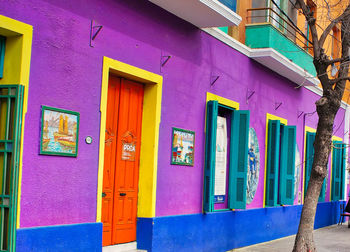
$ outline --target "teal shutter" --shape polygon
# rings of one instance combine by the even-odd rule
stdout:
[[[266,194],[266,203],[265,201],[266,206],[276,206],[277,204],[278,181],[279,171],[278,173],[279,167],[279,153],[280,145],[279,147],[280,141],[280,120],[269,120],[268,125],[268,132],[267,161]]]
[[[311,173],[313,163],[314,155],[314,144],[316,133],[307,132],[306,139],[306,145],[305,164],[305,178],[304,197],[306,194],[307,188]]]
[[[0,36],[0,78],[4,77],[3,76],[4,62],[5,50],[6,38],[2,36]]]
[[[341,156],[341,174],[340,191],[340,200],[344,199],[344,195],[345,185],[346,181],[345,180],[346,160],[346,144],[342,143]]]
[[[281,125],[281,147],[280,160],[279,193],[279,203],[285,205],[293,205],[294,201],[294,179],[295,167],[296,131],[296,126],[287,126]]]
[[[323,183],[320,193],[318,201],[320,202],[324,202],[325,201],[325,197],[326,187],[327,186],[326,181],[326,177],[323,182]]]
[[[245,209],[246,207],[247,174],[247,165],[249,133],[249,123],[250,115],[249,111],[233,111],[231,118],[231,130],[230,153],[230,159],[229,182],[229,199],[228,203],[230,209]]]
[[[214,210],[214,189],[215,167],[216,143],[217,122],[218,110],[218,101],[210,101],[207,103],[206,126],[206,137],[205,160],[204,182],[203,203],[203,208],[204,212],[210,212]]]
[[[333,141],[333,146],[334,146],[333,150],[332,163],[332,188],[331,192],[332,196],[331,199],[335,201],[340,199],[341,193],[341,175],[342,155],[341,142],[339,141]]]

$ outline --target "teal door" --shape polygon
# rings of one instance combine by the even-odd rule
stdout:
[[[23,94],[24,87],[19,85],[0,85],[0,251],[15,251],[16,221],[17,194],[18,174],[20,147],[20,140],[22,112]]]

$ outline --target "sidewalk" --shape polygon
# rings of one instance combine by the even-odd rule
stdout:
[[[347,222],[346,222],[339,226],[335,225],[315,230],[314,233],[314,237],[316,245],[317,252],[345,252],[350,251],[350,228],[348,228]],[[232,250],[232,252],[253,252],[257,251],[268,252],[292,251],[294,243],[295,235],[259,244],[238,249]]]

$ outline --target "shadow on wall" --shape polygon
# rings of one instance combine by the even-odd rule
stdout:
[[[201,62],[201,32],[198,28],[166,11],[146,0],[131,1],[119,0],[90,0],[66,1],[42,0],[49,4],[66,10],[89,20],[93,19],[103,26],[130,37],[143,42],[159,49],[166,48],[168,53],[175,56],[180,57],[193,63],[199,65]],[[37,7],[36,3],[32,3],[33,6]]]

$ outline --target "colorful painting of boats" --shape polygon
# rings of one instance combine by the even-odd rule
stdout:
[[[77,141],[79,121],[79,113],[60,109],[43,106],[42,117],[42,130],[41,149],[41,154],[58,155],[76,156],[77,152]]]

